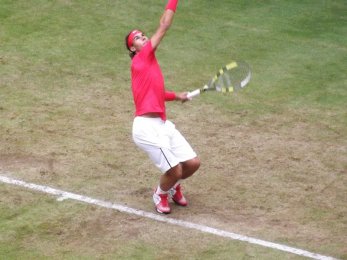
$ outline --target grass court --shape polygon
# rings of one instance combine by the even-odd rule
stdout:
[[[210,93],[187,103],[167,103],[167,114],[196,150],[202,162],[200,170],[183,184],[185,193],[190,203],[186,209],[173,206],[170,217],[291,246],[341,259],[347,259],[347,89],[346,71],[347,57],[347,2],[342,0],[274,0],[252,1],[220,0],[180,1],[173,25],[156,53],[165,77],[166,88],[177,92],[192,90],[205,84],[221,66],[233,59],[243,59],[251,65],[253,75],[250,83],[245,90],[232,96]],[[139,28],[151,35],[156,29],[166,1],[146,0],[139,1],[79,0],[0,0],[0,174],[19,179],[153,212],[152,190],[157,184],[159,172],[131,140],[131,129],[134,109],[130,87],[130,59],[124,46],[124,37],[132,28]],[[296,255],[235,241],[69,200],[60,202],[51,196],[0,183],[0,259],[305,259]]]

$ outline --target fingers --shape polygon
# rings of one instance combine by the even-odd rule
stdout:
[[[188,96],[188,92],[184,92],[176,94],[178,100],[179,100],[183,103],[184,103],[190,100],[190,98]]]

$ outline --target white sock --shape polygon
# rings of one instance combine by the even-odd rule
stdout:
[[[180,184],[180,181],[176,181],[178,182],[172,187],[175,188]]]
[[[166,194],[169,192],[167,191],[163,191],[160,187],[160,185],[158,185],[158,186],[155,193],[158,194]]]

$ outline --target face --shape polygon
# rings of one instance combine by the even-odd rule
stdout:
[[[141,32],[138,32],[134,37],[133,41],[133,45],[130,49],[131,51],[138,52],[147,44],[149,40],[147,36],[145,36],[145,34]]]

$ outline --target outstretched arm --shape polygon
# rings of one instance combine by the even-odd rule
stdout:
[[[151,38],[151,42],[153,49],[156,49],[170,27],[173,21],[174,15],[177,7],[178,1],[179,0],[168,0],[165,10],[160,20],[159,26],[157,30]]]

